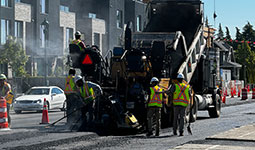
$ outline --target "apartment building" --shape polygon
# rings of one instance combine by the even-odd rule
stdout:
[[[108,50],[113,49],[113,47],[123,45],[123,40],[125,24],[129,21],[133,22],[134,26],[134,31],[142,31],[145,18],[145,10],[146,4],[139,0],[107,0],[105,1],[97,0],[20,0],[1,0],[0,15],[1,21],[0,28],[1,26],[0,48],[4,44],[8,35],[14,36],[22,40],[26,53],[29,57],[26,69],[30,75],[34,76],[55,75],[58,69],[63,70],[68,52],[69,43],[74,37],[75,31],[79,30],[83,34],[82,38],[87,45],[97,45],[100,49],[102,54],[105,55]],[[6,64],[0,64],[0,72],[5,73],[11,76],[10,72]]]

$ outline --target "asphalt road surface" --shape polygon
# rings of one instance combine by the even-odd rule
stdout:
[[[45,128],[45,125],[40,125],[42,114],[40,113],[33,113],[27,112],[20,114],[11,113],[12,117],[12,127],[11,131],[0,132],[0,149],[67,149],[65,150],[74,149],[95,149],[110,150],[114,149],[127,150],[131,149],[133,150],[137,149],[142,150],[163,150],[172,149],[177,146],[189,143],[206,144],[229,145],[245,147],[247,146],[255,148],[255,142],[249,142],[210,140],[206,140],[207,137],[235,128],[246,125],[255,124],[255,100],[250,100],[245,103],[239,103],[239,99],[227,99],[228,107],[222,107],[221,118],[209,118],[207,111],[199,112],[197,121],[192,124],[192,129],[193,135],[188,135],[186,130],[183,137],[172,135],[172,128],[162,129],[159,137],[146,137],[145,134],[128,135],[118,136],[100,136],[92,132],[70,132],[60,129],[64,124],[65,120],[64,120],[58,124],[58,130],[54,130],[54,128],[49,129]],[[58,111],[49,111],[49,117],[51,123],[63,116],[63,112],[56,110]]]

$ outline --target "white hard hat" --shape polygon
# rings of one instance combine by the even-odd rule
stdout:
[[[81,77],[83,76],[78,75],[77,76],[76,75],[74,79],[76,83],[78,81],[84,78]]]
[[[153,82],[159,82],[159,79],[157,77],[153,77],[150,82],[151,85],[152,83]]]
[[[75,35],[81,35],[81,32],[80,31],[76,31]]]
[[[184,79],[184,75],[181,73],[180,72],[177,76],[177,79]]]

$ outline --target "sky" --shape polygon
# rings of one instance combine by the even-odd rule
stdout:
[[[229,28],[232,39],[235,39],[236,31],[235,27],[237,27],[241,29],[241,33],[243,30],[242,30],[244,26],[248,21],[253,25],[255,30],[255,0],[205,0],[201,0],[204,2],[204,6],[205,18],[207,15],[209,22],[209,24],[213,26],[215,29],[216,27],[218,32],[218,30],[219,24],[220,22],[225,35],[226,28],[225,30],[226,25]],[[215,10],[217,15],[217,17],[215,23],[213,18],[214,8]],[[215,1],[215,9],[214,7],[214,1]]]

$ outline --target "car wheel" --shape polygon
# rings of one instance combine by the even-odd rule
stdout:
[[[19,114],[23,111],[20,110],[14,110],[16,114]]]
[[[44,111],[42,110],[38,110],[35,112],[41,113]]]
[[[66,101],[66,99],[63,103],[62,109],[61,107],[60,109],[61,111],[65,111],[66,109],[66,104],[67,106]]]

